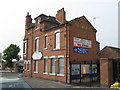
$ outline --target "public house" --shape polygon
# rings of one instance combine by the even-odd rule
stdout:
[[[24,49],[23,49],[24,69],[24,74],[25,76],[38,77],[48,79],[70,83],[75,80],[79,80],[82,82],[83,78],[87,80],[87,76],[88,78],[90,74],[93,77],[97,77],[98,71],[99,71],[97,67],[98,61],[98,57],[97,53],[99,50],[99,42],[96,41],[96,30],[88,20],[85,16],[82,16],[69,21],[66,20],[66,13],[63,8],[59,10],[58,10],[56,15],[55,17],[51,16],[48,16],[44,14],[41,14],[35,18],[34,17],[35,23],[32,22],[31,14],[27,13],[25,23],[25,35],[23,41],[23,45]]]

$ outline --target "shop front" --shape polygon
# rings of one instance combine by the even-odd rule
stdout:
[[[85,86],[85,82],[87,86],[87,84],[90,85],[94,82],[99,82],[99,63],[92,63],[92,60],[91,63],[83,62],[85,63],[81,62],[77,63],[71,62],[70,67],[71,73],[70,74],[70,78],[71,76],[70,82],[74,84],[83,84],[83,82]]]

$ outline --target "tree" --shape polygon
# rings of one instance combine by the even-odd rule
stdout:
[[[15,59],[19,61],[20,57],[21,59],[20,55],[17,54],[21,51],[20,50],[19,46],[18,46],[15,44],[11,44],[10,46],[6,48],[3,52],[3,59],[6,60],[5,65],[10,68],[10,69],[12,73],[13,63],[12,59]]]

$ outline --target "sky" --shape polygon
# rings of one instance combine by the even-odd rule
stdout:
[[[25,32],[25,17],[27,14],[28,11],[31,15],[33,19],[33,23],[34,22],[34,18],[38,16],[43,13],[44,14],[52,16],[55,16],[58,10],[62,8],[66,11],[66,18],[68,21],[73,19],[84,15],[96,29],[97,31],[96,37],[98,42],[100,42],[100,49],[104,48],[105,46],[109,46],[118,47],[118,0],[1,0],[0,3],[0,45],[0,52],[1,52],[11,44],[15,44],[19,46],[21,50],[20,55],[22,55],[23,49],[23,40]],[[96,19],[94,19],[92,18],[96,17]]]

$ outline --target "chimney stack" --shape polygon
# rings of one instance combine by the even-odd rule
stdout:
[[[31,14],[30,16],[28,11],[27,14],[25,24],[25,29],[27,29],[32,22]]]
[[[62,24],[66,22],[66,11],[65,13],[64,8],[63,8],[59,10],[58,10],[56,15],[56,19],[61,23],[62,23]]]

